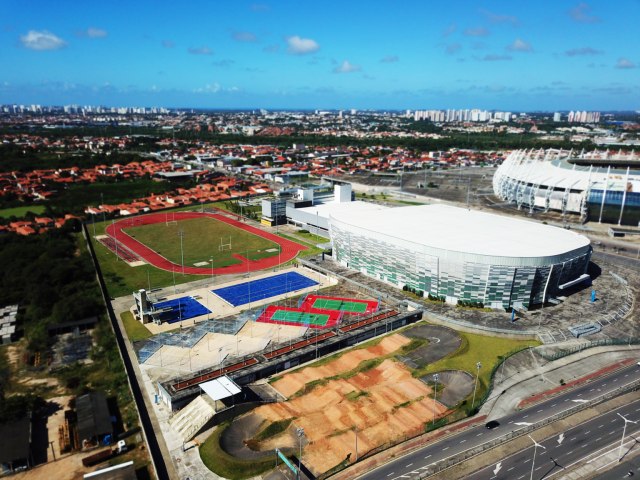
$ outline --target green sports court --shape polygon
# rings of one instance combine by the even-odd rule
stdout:
[[[372,313],[378,310],[378,302],[374,300],[365,300],[349,298],[326,296],[322,296],[310,294],[303,300],[300,306],[301,310],[307,311],[316,310],[327,310],[343,312],[349,315],[358,315]]]
[[[319,329],[332,327],[338,324],[342,316],[342,312],[334,310],[317,310],[311,311],[294,308],[271,305],[262,312],[257,319],[258,322],[272,323],[296,326],[305,326]]]

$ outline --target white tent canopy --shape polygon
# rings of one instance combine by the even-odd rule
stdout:
[[[221,400],[233,396],[241,391],[240,387],[227,376],[223,376],[213,380],[200,384],[200,388],[211,398],[215,401]]]

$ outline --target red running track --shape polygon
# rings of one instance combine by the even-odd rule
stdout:
[[[196,212],[177,212],[171,215],[171,219],[176,221],[207,216],[226,223],[235,227],[277,243],[281,248],[281,254],[256,260],[250,260],[240,256],[235,257],[243,261],[241,263],[213,269],[213,274],[218,275],[246,273],[248,271],[257,271],[275,267],[281,263],[285,263],[295,258],[301,250],[306,250],[305,246],[222,215]],[[155,213],[129,219],[122,219],[108,226],[105,232],[111,237],[115,239],[150,264],[157,268],[168,271],[182,272],[182,266],[170,261],[134,238],[125,233],[124,229],[131,226],[139,226],[166,222],[166,213]],[[184,272],[188,274],[201,275],[211,275],[212,269],[208,267],[196,267],[184,265]]]

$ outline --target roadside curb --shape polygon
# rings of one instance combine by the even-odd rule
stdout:
[[[567,390],[588,382],[598,377],[610,374],[620,369],[630,365],[636,362],[636,360],[632,358],[627,358],[629,359],[622,360],[587,375],[571,381],[554,388],[531,396],[520,401],[516,408],[521,409],[528,407],[554,396]]]

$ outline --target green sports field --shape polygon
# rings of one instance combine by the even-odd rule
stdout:
[[[328,314],[316,314],[305,312],[281,310],[276,310],[271,317],[271,320],[304,324],[323,326],[326,325],[330,317]]]
[[[318,309],[336,310],[355,313],[362,313],[366,312],[367,307],[367,303],[359,302],[352,302],[329,299],[319,298],[315,300],[311,308]]]
[[[198,218],[181,220],[177,222],[159,223],[148,225],[128,227],[124,229],[126,233],[155,251],[167,259],[178,264],[182,263],[179,231],[184,233],[182,239],[185,265],[190,266],[202,262],[207,262],[207,266],[222,267],[242,262],[232,256],[236,254],[254,260],[278,255],[280,246],[271,241],[210,217]],[[223,244],[228,244],[231,238],[231,249],[220,250],[221,239]],[[213,266],[209,259],[213,258]]]

